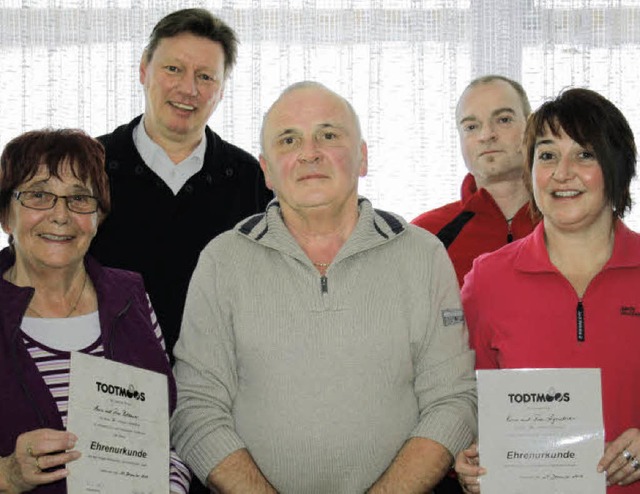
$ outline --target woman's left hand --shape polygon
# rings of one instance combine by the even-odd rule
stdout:
[[[604,455],[598,465],[598,472],[606,472],[608,485],[627,485],[640,479],[640,430],[636,428],[629,428],[613,441],[606,444]]]

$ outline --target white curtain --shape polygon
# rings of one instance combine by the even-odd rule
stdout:
[[[166,13],[183,7],[206,7],[235,28],[241,41],[239,59],[222,104],[209,122],[213,129],[226,139],[257,155],[259,130],[263,112],[286,85],[306,78],[320,81],[350,99],[359,114],[370,151],[369,175],[361,182],[361,193],[371,198],[377,207],[397,212],[409,219],[424,211],[458,198],[460,182],[466,171],[460,155],[453,115],[458,95],[471,78],[488,73],[500,73],[522,81],[534,108],[566,86],[585,86],[601,92],[621,108],[640,140],[640,0],[321,0],[0,0],[0,58],[3,70],[0,79],[0,146],[23,131],[45,127],[79,127],[96,136],[110,131],[143,111],[143,95],[138,79],[138,61],[153,25]],[[626,219],[634,229],[640,229],[640,205]],[[633,198],[637,201],[640,193],[635,182]]]

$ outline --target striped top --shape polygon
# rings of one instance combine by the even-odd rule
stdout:
[[[61,319],[51,318],[37,318],[23,317],[22,337],[26,347],[55,401],[65,428],[67,423],[70,374],[70,350],[55,349],[38,341],[34,337],[44,325],[49,326],[58,326],[61,333],[65,332],[64,325],[68,325],[69,321],[79,322],[87,328],[91,327],[93,331],[98,324],[98,336],[88,347],[76,349],[83,353],[99,357],[105,357],[104,349],[99,332],[98,311],[91,314],[74,318]],[[187,467],[172,448],[171,452],[170,479],[170,487],[171,493],[187,494],[191,478],[191,474]],[[163,337],[154,312],[152,316],[154,331],[163,349],[165,349]]]

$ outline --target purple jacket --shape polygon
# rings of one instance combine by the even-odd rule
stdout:
[[[56,404],[21,338],[20,323],[35,290],[29,287],[18,287],[0,277],[0,456],[4,457],[13,453],[17,436],[24,432],[41,428],[64,429]],[[151,324],[145,290],[141,276],[136,273],[104,267],[90,257],[86,255],[85,266],[97,293],[99,317],[103,344],[106,358],[162,373],[168,376],[170,412],[175,408],[176,396],[175,381],[166,355],[156,338]],[[30,492],[37,494],[66,494],[66,480],[38,487]],[[0,252],[0,276],[14,263],[15,259],[8,247]]]

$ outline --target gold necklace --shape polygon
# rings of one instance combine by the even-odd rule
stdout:
[[[76,310],[86,286],[87,279],[88,275],[85,269],[83,284],[80,292],[75,302],[65,317],[66,318],[70,317]],[[29,310],[39,317],[44,318],[45,317],[32,307],[30,303],[26,310]]]
[[[322,268],[327,268],[329,267],[331,263],[324,263],[316,262],[312,262],[314,266]]]

